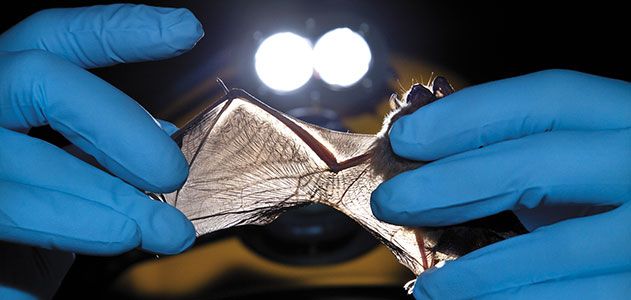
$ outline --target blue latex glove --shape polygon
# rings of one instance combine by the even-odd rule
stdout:
[[[598,77],[571,71],[550,70],[464,89],[398,120],[391,129],[391,142],[395,153],[411,159],[435,161],[416,170],[401,174],[379,186],[372,195],[372,210],[376,217],[391,223],[412,226],[444,226],[482,217],[506,210],[515,211],[531,232],[483,248],[424,273],[417,280],[413,295],[418,299],[626,299],[631,293],[631,169],[631,83]],[[588,211],[601,213],[584,216]]]
[[[29,17],[0,36],[0,241],[44,248],[52,251],[14,245],[6,253],[29,251],[39,263],[24,263],[22,271],[6,267],[21,267],[13,259],[27,261],[29,256],[3,255],[0,247],[0,297],[20,295],[50,297],[65,273],[47,270],[59,265],[51,260],[62,259],[67,267],[72,260],[72,253],[48,255],[56,250],[97,255],[116,254],[138,247],[150,252],[172,254],[182,251],[191,245],[195,237],[193,226],[181,212],[166,204],[150,199],[138,189],[156,192],[170,192],[181,186],[188,175],[186,162],[178,147],[148,113],[131,98],[84,69],[128,62],[162,59],[178,55],[193,47],[203,34],[200,24],[189,10],[136,5],[110,5],[84,8],[44,10]],[[47,124],[60,132],[75,145],[91,155],[115,176],[102,171],[47,143],[24,134],[29,128]],[[46,291],[21,286],[17,274],[44,272],[45,277],[56,282]],[[29,285],[45,286],[44,277],[33,276]]]

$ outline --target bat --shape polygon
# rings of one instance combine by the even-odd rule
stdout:
[[[193,223],[198,236],[230,227],[251,224],[263,225],[269,223],[288,209],[313,203],[321,203],[337,209],[357,222],[389,248],[399,262],[417,275],[441,261],[453,259],[484,246],[524,232],[514,224],[516,220],[505,221],[503,216],[440,228],[408,228],[385,223],[376,219],[370,209],[370,194],[381,182],[403,172],[421,167],[426,163],[398,157],[392,150],[388,136],[391,124],[401,117],[454,92],[453,88],[444,77],[436,77],[430,85],[415,84],[399,99],[395,93],[390,98],[391,111],[384,120],[382,129],[376,136],[333,131],[310,124],[281,113],[240,89],[228,89],[220,82],[227,93],[173,135],[189,163],[189,176],[183,187],[172,193],[152,196],[181,210]]]

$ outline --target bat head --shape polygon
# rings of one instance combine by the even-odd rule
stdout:
[[[401,117],[412,113],[420,108],[454,92],[454,89],[444,77],[438,76],[433,80],[429,86],[417,83],[412,85],[410,89],[405,93],[403,98],[399,99],[397,95],[393,94],[390,99],[391,111],[385,118],[381,131],[377,134],[378,138],[371,150],[372,157],[371,161],[376,174],[381,175],[386,180],[402,172],[414,169],[420,167],[423,163],[406,159],[395,154],[392,149],[388,135],[391,127],[394,122]]]
[[[413,84],[400,100],[396,94],[392,94],[390,98],[390,105],[392,110],[388,117],[384,121],[384,127],[382,132],[386,133],[389,129],[392,123],[401,117],[412,113],[420,108],[454,92],[454,88],[450,84],[447,79],[441,76],[438,76],[433,80],[429,86],[419,83]]]

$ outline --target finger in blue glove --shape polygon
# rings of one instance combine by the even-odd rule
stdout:
[[[528,234],[503,241],[480,249],[421,275],[415,287],[415,297],[420,298],[452,299],[526,297],[550,298],[566,295],[569,300],[592,294],[602,297],[622,297],[629,292],[628,280],[631,267],[631,245],[629,241],[631,210],[631,83],[569,71],[551,70],[477,86],[453,94],[400,119],[393,126],[389,136],[395,153],[410,159],[436,160],[416,170],[401,174],[380,185],[373,194],[371,205],[375,216],[391,223],[414,226],[441,226],[464,222],[506,210],[536,214],[546,208],[589,207],[604,213],[557,222],[565,217],[550,222],[541,218],[537,221],[548,224]],[[588,292],[580,285],[587,280],[610,290],[605,293]],[[538,228],[540,224],[525,224],[530,228]]]
[[[114,254],[139,246],[148,251],[160,253],[177,253],[188,247],[195,238],[193,226],[179,211],[167,205],[150,200],[136,188],[156,192],[170,192],[181,186],[187,175],[187,164],[178,147],[147,112],[128,96],[80,67],[106,66],[115,63],[165,58],[179,54],[193,46],[203,33],[198,22],[188,10],[129,5],[111,5],[86,8],[43,11],[22,22],[0,36],[0,138],[3,142],[0,152],[0,198],[4,200],[0,206],[0,239],[48,248],[92,254]],[[75,144],[94,157],[117,178],[99,170],[46,143],[21,134],[32,127],[48,124]]]

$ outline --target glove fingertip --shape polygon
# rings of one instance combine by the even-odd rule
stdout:
[[[196,233],[193,225],[180,211],[173,207],[163,203],[156,203],[159,207],[155,211],[147,223],[141,226],[143,235],[141,247],[145,250],[157,253],[170,255],[179,253],[189,248],[194,242],[196,237]]]
[[[392,126],[389,133],[389,137],[393,152],[399,156],[410,159],[422,161],[430,161],[439,158],[439,154],[434,151],[431,141],[431,133],[427,132],[414,120],[407,116],[396,121]]]
[[[0,285],[0,299],[26,300],[35,300],[39,299],[37,296],[32,293],[27,292],[20,289],[16,287],[13,287],[7,284],[2,284],[4,285]]]
[[[432,292],[432,291],[436,291],[428,288],[427,285],[424,280],[426,277],[431,276],[428,274],[435,270],[431,269],[425,271],[417,278],[417,279],[414,285],[413,292],[413,294],[414,298],[418,300],[423,299],[439,299],[434,296]]]
[[[164,21],[163,27],[164,33],[163,37],[168,45],[174,49],[176,54],[180,54],[193,48],[200,39],[205,35],[201,24],[199,21],[190,10],[183,8],[178,9],[175,9],[166,16]]]
[[[160,126],[162,130],[170,136],[174,133],[179,129],[177,126],[170,122],[164,120],[158,119],[156,119]]]
[[[392,194],[388,186],[388,182],[387,182],[380,185],[371,195],[371,199],[370,204],[373,215],[379,220],[394,224],[399,224],[406,223],[406,217],[407,213],[399,209],[396,204],[401,202],[391,198]]]
[[[155,191],[160,192],[171,192],[176,190],[182,187],[186,181],[188,177],[189,173],[188,163],[181,152],[178,147],[177,153],[172,156],[173,158],[163,173],[164,176],[159,180],[157,180],[158,183],[155,187]]]
[[[137,225],[137,223],[130,219],[127,219],[126,221],[118,226],[118,230],[114,227],[110,226],[110,228],[112,233],[111,240],[107,242],[107,246],[103,246],[98,248],[92,245],[88,253],[94,253],[102,255],[113,255],[120,254],[135,248],[140,244],[141,238],[141,233]]]
[[[149,152],[145,151],[145,157],[135,153],[128,153],[125,159],[126,165],[120,163],[116,160],[112,159],[101,151],[97,149],[93,149],[87,153],[97,153],[99,163],[119,177],[133,185],[143,190],[159,193],[167,193],[172,192],[182,187],[188,177],[189,171],[187,162],[180,150],[174,142],[171,141],[166,144],[156,143],[152,147],[156,149],[156,152]],[[130,168],[130,163],[134,163],[134,168]]]

